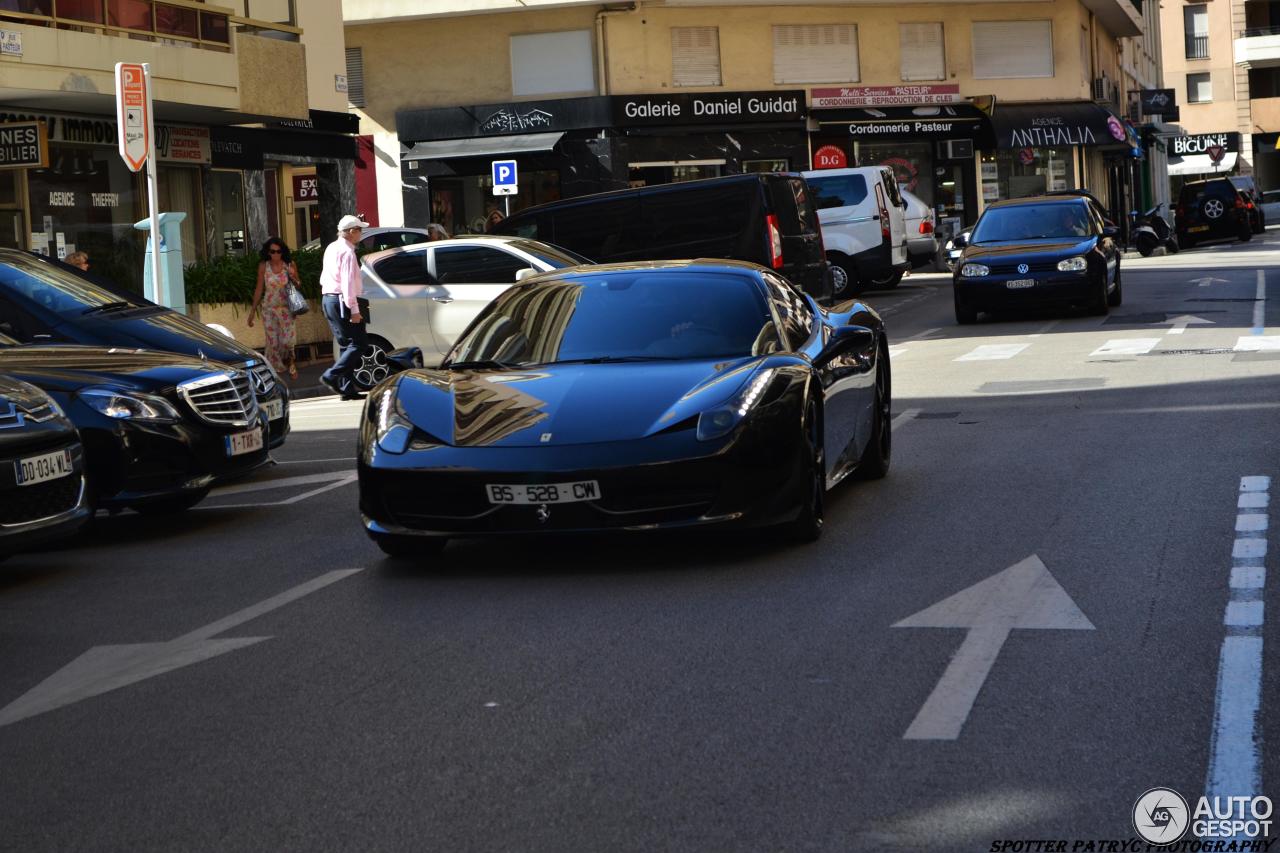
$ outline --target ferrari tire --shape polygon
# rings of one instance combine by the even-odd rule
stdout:
[[[1108,307],[1116,307],[1121,305],[1123,299],[1122,288],[1121,269],[1118,263],[1115,275],[1114,289],[1108,296],[1107,301]]]
[[[803,425],[803,444],[807,461],[806,470],[808,486],[797,517],[786,526],[787,538],[796,543],[811,543],[821,537],[824,523],[824,505],[826,486],[824,449],[822,439],[822,426],[817,404],[811,399],[806,406],[806,413]]]
[[[871,434],[853,475],[860,480],[872,480],[885,478],[890,468],[892,451],[892,386],[889,355],[887,349],[882,347],[878,352],[872,429]]]
[[[448,539],[443,537],[421,537],[390,534],[372,534],[372,538],[375,543],[386,555],[394,558],[410,560],[422,559],[440,554],[447,544]]]

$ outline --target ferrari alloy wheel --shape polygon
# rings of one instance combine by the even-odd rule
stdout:
[[[886,348],[882,347],[878,353],[872,431],[854,474],[860,480],[883,479],[887,474],[891,465],[892,442],[892,392],[889,356]]]
[[[789,525],[789,538],[797,542],[806,543],[816,541],[821,535],[824,522],[824,503],[826,486],[825,475],[825,463],[821,422],[816,403],[810,399],[807,405],[803,428],[804,432],[803,444],[809,464],[807,468],[809,487],[799,514]]]
[[[437,555],[441,553],[447,544],[448,540],[442,537],[422,537],[387,534],[374,534],[373,539],[375,543],[385,554],[391,557],[408,560],[419,559]]]
[[[361,354],[360,362],[353,372],[353,378],[360,392],[366,392],[390,375],[391,369],[387,356],[388,344],[380,338],[370,337],[365,349]]]

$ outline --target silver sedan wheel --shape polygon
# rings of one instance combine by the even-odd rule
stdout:
[[[353,377],[357,385],[363,390],[371,388],[386,378],[390,375],[390,367],[385,350],[378,342],[370,341],[362,354],[360,363],[353,373]]]

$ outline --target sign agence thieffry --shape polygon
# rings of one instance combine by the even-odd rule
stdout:
[[[119,63],[115,67],[117,121],[119,153],[130,170],[136,172],[146,167],[150,226],[150,242],[154,255],[151,260],[152,281],[151,300],[159,304],[167,304],[161,289],[159,251],[160,243],[155,157],[155,134],[149,63]]]

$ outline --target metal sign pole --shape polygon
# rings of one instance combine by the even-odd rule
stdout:
[[[150,238],[152,249],[152,283],[153,301],[162,305],[170,305],[169,295],[161,284],[160,232],[158,214],[159,214],[153,105],[149,63],[143,63],[142,67],[146,86],[147,158],[146,162],[148,202],[150,225]]]

